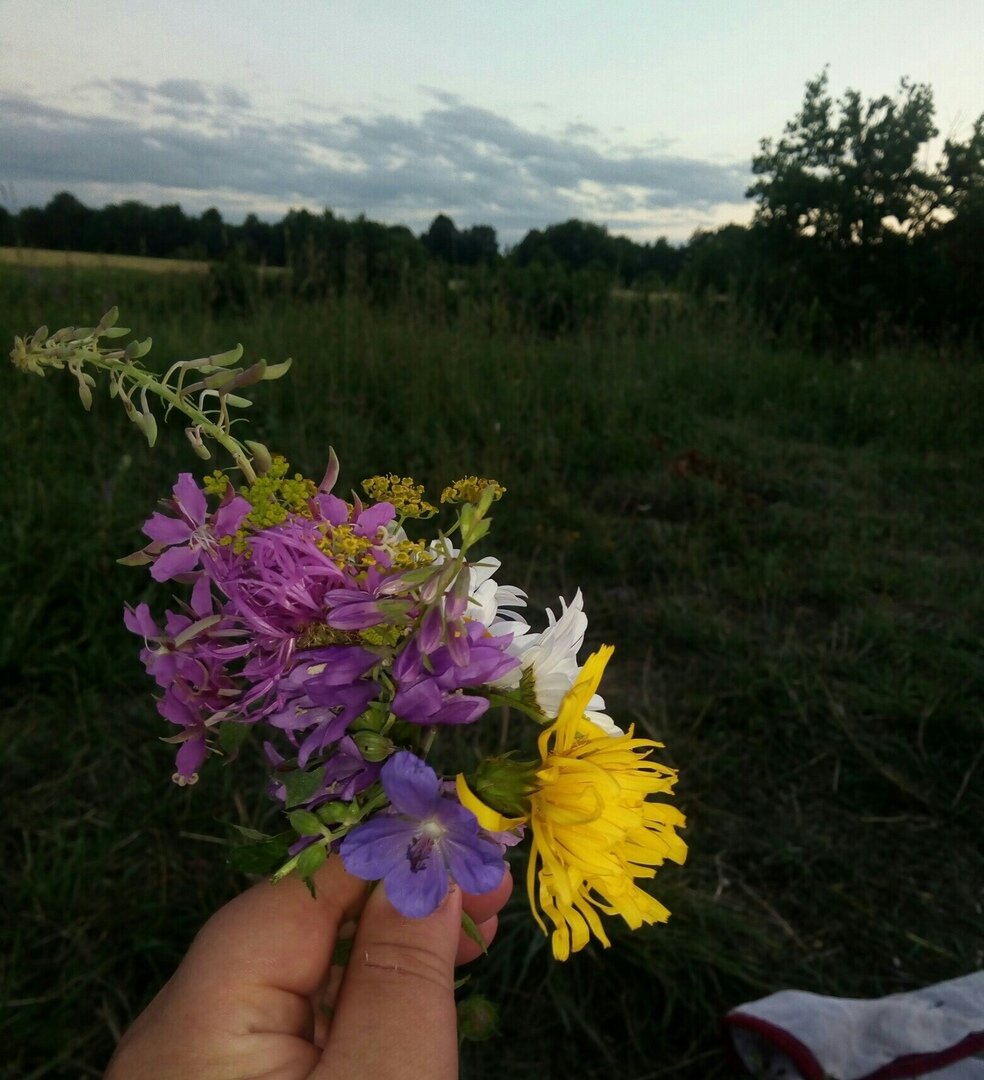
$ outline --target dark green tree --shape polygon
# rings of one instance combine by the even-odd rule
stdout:
[[[763,139],[751,166],[759,179],[747,193],[758,201],[755,222],[813,239],[826,249],[878,244],[889,231],[913,237],[927,228],[940,206],[945,187],[938,172],[925,170],[919,162],[924,145],[938,134],[933,122],[934,108],[931,87],[901,79],[897,97],[881,96],[864,104],[858,91],[848,90],[836,104],[828,92],[828,76],[825,70],[808,83],[801,111],[787,124],[781,140]]]
[[[421,241],[429,255],[452,265],[458,263],[459,253],[460,233],[451,218],[442,213],[435,217],[426,233],[421,236]]]
[[[92,211],[81,203],[75,196],[67,192],[62,192],[55,195],[43,210],[44,220],[45,247],[73,250],[86,249],[85,232]]]
[[[848,90],[835,103],[825,70],[808,83],[802,106],[777,141],[764,139],[752,165],[758,179],[746,193],[758,202],[753,227],[756,253],[754,303],[772,327],[793,323],[805,330],[816,344],[865,345],[919,333],[939,336],[950,302],[946,299],[958,284],[953,278],[957,254],[974,264],[973,250],[964,249],[979,188],[981,137],[979,129],[967,144],[948,143],[943,160],[933,168],[925,164],[928,142],[936,136],[931,87],[902,79],[894,96],[886,95],[864,102],[857,90]]]
[[[498,242],[495,229],[487,225],[474,225],[458,233],[458,262],[464,266],[474,266],[495,263],[498,258]]]
[[[13,246],[16,241],[16,237],[14,219],[10,213],[4,207],[0,206],[0,246]]]
[[[220,212],[217,208],[212,207],[203,212],[197,224],[197,242],[200,249],[207,259],[218,259],[224,255],[228,247],[228,240],[227,231]]]
[[[984,114],[977,121],[968,140],[964,144],[948,140],[945,145],[942,170],[946,185],[947,202],[952,216],[941,226],[934,248],[945,272],[939,282],[935,302],[946,318],[946,331],[951,334],[956,327],[966,331],[975,327],[979,335],[984,325],[984,291],[981,284],[984,279]]]

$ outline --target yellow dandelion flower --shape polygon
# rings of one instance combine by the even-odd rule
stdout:
[[[593,934],[606,948],[609,944],[598,913],[621,916],[631,928],[666,921],[670,912],[634,882],[651,877],[666,859],[683,864],[688,849],[675,830],[686,823],[680,811],[665,802],[649,801],[649,796],[671,792],[676,779],[675,771],[647,758],[661,743],[627,734],[612,736],[584,717],[613,649],[605,645],[589,658],[574,685],[564,698],[556,720],[539,738],[541,765],[536,774],[537,787],[530,797],[531,851],[526,882],[534,916],[545,933],[549,932],[538,909],[553,923],[552,946],[555,957],[562,960],[586,946]]]

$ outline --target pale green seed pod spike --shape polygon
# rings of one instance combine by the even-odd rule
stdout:
[[[135,341],[130,342],[126,347],[124,351],[124,359],[129,362],[140,359],[145,356],[150,352],[152,345],[152,339],[148,337],[143,342]]]
[[[240,343],[233,348],[223,353],[207,357],[207,365],[212,367],[221,368],[232,366],[240,360],[244,351],[243,345]]]
[[[292,359],[289,358],[282,362],[274,364],[266,364],[265,370],[262,378],[266,381],[271,381],[279,378],[286,374],[292,365]]]
[[[157,439],[158,429],[156,418],[148,410],[142,414],[142,428],[151,449],[155,444]]]
[[[249,450],[252,455],[252,463],[258,475],[262,475],[268,472],[272,466],[273,462],[271,453],[263,443],[251,440],[245,440],[245,445]]]
[[[207,447],[203,444],[201,429],[197,426],[185,427],[185,433],[194,451],[198,457],[204,460],[210,460],[211,454]]]
[[[112,306],[101,318],[95,330],[95,335],[100,336],[106,333],[106,331],[116,326],[119,318],[119,310],[117,306]]]

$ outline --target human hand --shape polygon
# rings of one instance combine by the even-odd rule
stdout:
[[[244,1080],[261,1077],[282,1080],[324,1080],[364,1076],[379,1080],[425,1077],[434,1080],[457,1078],[457,1039],[453,965],[476,958],[481,949],[461,932],[462,905],[488,944],[496,932],[498,913],[513,887],[508,872],[498,888],[480,896],[465,895],[454,886],[437,911],[423,919],[400,916],[379,886],[366,899],[366,883],[346,873],[339,858],[330,858],[315,876],[316,900],[298,879],[256,885],[220,909],[198,933],[179,969],[122,1038],[106,1072],[106,1080]],[[342,972],[330,965],[335,945],[344,924],[358,918],[350,959]]]

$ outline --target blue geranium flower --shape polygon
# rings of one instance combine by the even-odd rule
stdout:
[[[448,892],[450,878],[468,893],[482,894],[498,886],[506,870],[501,846],[482,832],[474,815],[444,790],[434,770],[409,751],[394,754],[381,769],[381,781],[392,808],[355,827],[343,840],[339,850],[345,867],[353,875],[368,880],[381,880],[394,907],[408,917],[423,917],[436,910]]]

